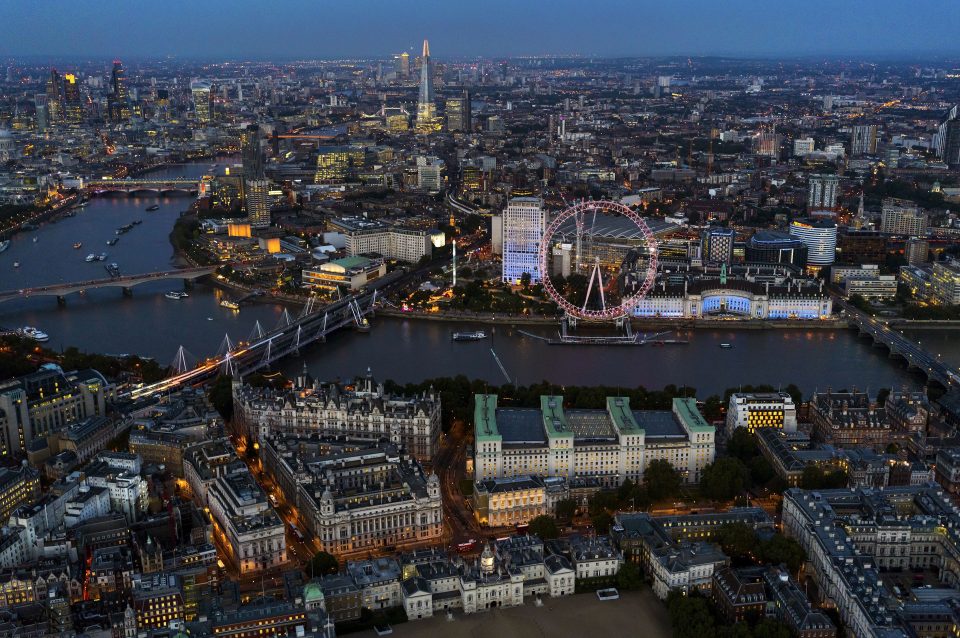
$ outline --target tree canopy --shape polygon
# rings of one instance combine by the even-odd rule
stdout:
[[[649,464],[644,473],[644,484],[650,497],[655,501],[660,501],[675,496],[679,491],[682,479],[680,474],[669,461],[662,459],[655,459]]]

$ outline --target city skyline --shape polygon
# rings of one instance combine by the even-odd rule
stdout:
[[[571,0],[548,3],[537,1],[518,6],[498,0],[488,4],[483,12],[469,11],[462,6],[430,1],[400,12],[386,2],[322,6],[301,2],[285,3],[283,14],[265,14],[261,6],[247,0],[198,6],[178,0],[158,5],[114,5],[105,1],[78,5],[58,0],[39,7],[16,0],[0,25],[0,56],[86,57],[260,59],[378,57],[406,51],[416,55],[423,37],[430,38],[438,57],[569,55],[610,57],[690,55],[701,56],[766,57],[848,56],[913,57],[934,53],[942,57],[960,53],[955,25],[960,23],[960,6],[929,0],[904,5],[890,0],[845,3],[784,1],[776,13],[754,0],[738,0],[720,5],[702,0],[690,0],[682,6],[608,0],[592,6],[594,19],[584,21],[583,8]]]
[[[629,634],[642,626],[645,638],[960,638],[960,48],[954,43],[960,8],[941,2],[750,0],[439,3],[182,2],[6,2],[0,32],[0,635],[69,638],[275,636],[334,638],[357,632],[433,636]]]

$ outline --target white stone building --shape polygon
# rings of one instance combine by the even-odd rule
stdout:
[[[656,459],[668,460],[690,484],[698,482],[703,469],[715,459],[715,429],[706,422],[693,399],[674,399],[672,411],[631,411],[628,398],[608,396],[606,410],[565,410],[561,396],[542,396],[540,409],[514,408],[497,408],[497,395],[476,395],[474,420],[475,436],[474,468],[477,480],[528,475],[541,477],[592,478],[609,487],[619,486],[626,478],[640,482],[649,463]]]
[[[797,432],[797,423],[796,406],[790,394],[785,392],[743,393],[738,392],[731,395],[729,401],[726,419],[727,436],[731,435],[736,428],[745,428],[752,433],[758,429],[770,427],[782,430],[789,433]]]
[[[267,501],[266,496],[244,466],[231,474],[218,477],[209,490],[209,509],[219,528],[220,540],[227,545],[231,560],[238,566],[241,574],[248,574],[280,566],[287,562],[285,527],[282,521]]]
[[[285,500],[296,506],[309,531],[317,538],[324,551],[336,554],[438,541],[443,533],[443,516],[439,480],[435,474],[427,474],[413,457],[400,455],[394,447],[345,446],[338,452],[316,449],[311,452],[308,445],[317,439],[304,441],[292,436],[275,435],[261,440],[261,452],[265,470],[271,474],[283,492]]]

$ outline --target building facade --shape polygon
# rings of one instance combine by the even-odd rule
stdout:
[[[655,459],[666,460],[678,470],[687,482],[697,483],[705,466],[713,462],[715,453],[715,429],[704,420],[693,399],[674,399],[672,411],[635,411],[630,409],[628,398],[608,396],[606,410],[587,410],[565,409],[561,396],[541,396],[541,408],[497,408],[497,395],[476,395],[474,421],[475,441],[474,462],[475,476],[478,481],[523,476],[562,477],[568,480],[591,478],[608,487],[618,486],[625,480],[641,481],[646,467]]]
[[[235,406],[234,418],[255,441],[271,433],[294,434],[300,436],[338,436],[360,441],[375,442],[385,439],[407,451],[419,459],[429,461],[436,451],[440,433],[440,396],[432,392],[413,397],[397,396],[386,393],[382,384],[376,384],[369,372],[367,376],[358,378],[350,389],[337,383],[323,384],[315,382],[307,375],[300,377],[291,391],[277,391],[235,383],[233,391]]]
[[[267,497],[244,465],[234,468],[233,472],[217,478],[210,487],[208,497],[210,513],[218,524],[221,544],[226,548],[230,560],[236,565],[242,575],[255,573],[284,565],[287,561],[285,526],[282,520],[268,502]]]
[[[502,281],[512,285],[519,285],[524,273],[529,274],[531,283],[539,282],[541,278],[538,253],[546,226],[546,214],[543,207],[543,200],[535,197],[515,197],[509,201],[502,216],[503,251],[502,268]]]
[[[735,393],[731,394],[727,410],[726,425],[728,436],[737,428],[746,428],[749,432],[753,433],[760,429],[771,428],[782,430],[786,432],[796,432],[797,428],[796,406],[791,395],[784,392],[768,393]]]
[[[261,440],[262,455],[265,468],[281,487],[286,501],[295,505],[310,533],[316,537],[324,551],[339,555],[440,540],[443,530],[439,480],[435,474],[427,474],[413,456],[402,455],[392,446],[345,448],[335,451],[321,449],[298,437],[275,434]]]
[[[789,228],[790,235],[805,243],[808,249],[807,262],[808,268],[820,268],[831,265],[835,261],[837,237],[837,226],[835,222],[824,220],[798,220],[792,222]]]
[[[912,201],[894,198],[886,198],[882,201],[881,224],[881,232],[894,235],[919,236],[925,236],[929,220],[928,215],[924,212]]]
[[[835,175],[816,174],[809,176],[807,210],[831,209],[835,208],[839,191],[839,176]]]

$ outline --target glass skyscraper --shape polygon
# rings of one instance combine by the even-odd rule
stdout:
[[[440,126],[437,116],[434,100],[432,69],[428,40],[424,40],[420,72],[420,83],[416,124],[417,132],[428,133],[439,130]]]

